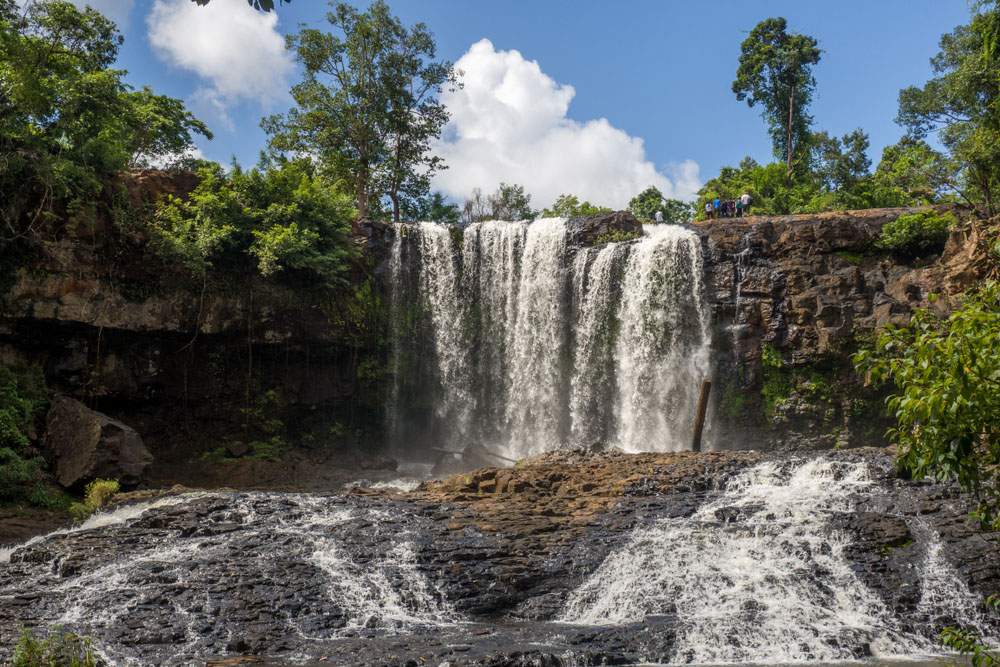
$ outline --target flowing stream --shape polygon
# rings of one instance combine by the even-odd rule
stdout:
[[[562,219],[543,219],[531,223],[495,221],[471,224],[458,239],[448,227],[427,223],[396,225],[389,272],[393,321],[412,323],[395,329],[392,343],[395,375],[390,404],[390,431],[408,442],[416,431],[427,433],[432,445],[458,451],[475,441],[511,459],[573,445],[616,446],[626,451],[674,451],[689,448],[698,388],[709,373],[709,316],[704,294],[701,245],[695,233],[675,225],[648,226],[640,239],[583,247],[572,245],[570,223]],[[412,415],[422,412],[433,416],[421,427]]]

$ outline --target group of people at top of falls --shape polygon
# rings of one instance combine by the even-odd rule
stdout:
[[[705,211],[707,219],[742,217],[749,214],[751,199],[750,194],[744,193],[739,198],[732,200],[721,200],[717,197],[713,200],[706,202],[705,207]]]

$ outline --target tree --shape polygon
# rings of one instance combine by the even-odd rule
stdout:
[[[435,98],[441,84],[453,78],[451,65],[434,61],[434,41],[421,23],[409,30],[390,12],[384,0],[375,0],[364,13],[347,4],[339,2],[326,16],[338,35],[306,27],[286,40],[304,69],[304,79],[290,90],[296,106],[283,116],[271,116],[261,124],[271,136],[271,149],[280,154],[314,154],[328,172],[351,179],[359,218],[367,218],[383,195],[391,196],[394,219],[399,219],[403,197],[424,195],[429,174],[443,165],[429,154],[429,140],[439,134],[448,114]]]
[[[979,289],[966,294],[963,303],[948,316],[942,317],[927,309],[916,310],[908,326],[888,328],[879,334],[872,347],[858,352],[854,358],[855,365],[872,382],[893,384],[895,391],[886,402],[897,423],[888,436],[896,443],[899,462],[917,478],[930,477],[941,480],[955,480],[979,499],[979,515],[983,521],[997,527],[1000,507],[1000,283],[990,282]]]
[[[936,203],[946,199],[957,170],[955,163],[944,155],[930,147],[925,141],[905,136],[899,142],[884,149],[882,157],[874,173],[874,180],[876,187],[888,193],[886,199],[891,198],[895,200],[897,205],[919,205]]]
[[[479,188],[474,189],[471,197],[465,202],[462,212],[462,220],[467,223],[478,222],[488,220],[506,220],[510,221],[533,220],[538,214],[530,208],[531,195],[526,193],[523,186],[501,183],[496,192],[485,197]]]
[[[568,194],[561,194],[555,201],[550,208],[544,209],[539,215],[544,218],[549,217],[556,217],[567,218],[599,215],[612,212],[610,208],[596,206],[586,201],[580,202],[578,198],[574,195]]]
[[[664,222],[673,223],[688,222],[692,217],[693,212],[691,205],[680,200],[664,198],[661,192],[655,186],[651,186],[631,199],[627,208],[638,219],[642,221],[654,221],[657,211],[662,212]]]
[[[900,92],[897,122],[906,127],[911,137],[920,140],[935,132],[959,168],[951,185],[961,197],[987,215],[992,216],[1000,211],[997,195],[1000,187],[1000,43],[1000,8],[991,3],[979,3],[969,24],[958,27],[941,38],[939,52],[930,61],[936,75],[921,88],[909,87]]]
[[[840,138],[832,137],[825,132],[814,133],[811,140],[814,153],[813,171],[828,191],[843,190],[850,190],[869,175],[871,162],[867,155],[870,142],[867,134],[858,128]]]
[[[150,225],[151,245],[164,258],[180,266],[194,276],[204,278],[211,269],[235,269],[241,274],[248,270],[267,278],[273,277],[332,288],[346,285],[355,250],[350,240],[350,221],[354,215],[351,198],[339,189],[338,184],[325,181],[310,160],[302,158],[295,160],[265,161],[250,171],[235,166],[228,175],[217,165],[203,167],[199,172],[200,183],[187,198],[168,197],[159,208]]]
[[[526,193],[523,186],[501,183],[497,191],[489,199],[493,219],[500,220],[533,220],[536,216],[536,212],[531,209],[530,205],[531,195]]]
[[[207,126],[192,115],[180,100],[156,94],[147,86],[140,90],[126,93],[128,114],[123,119],[128,131],[129,168],[148,167],[153,163],[166,157],[181,158],[193,145],[193,134],[197,133],[209,139],[213,136]]]
[[[738,68],[732,89],[739,101],[746,101],[751,108],[760,102],[768,125],[776,157],[785,159],[788,171],[792,172],[797,152],[807,145],[812,118],[807,112],[815,85],[811,67],[819,62],[821,52],[814,37],[787,33],[787,21],[783,18],[769,18],[757,24],[742,44]]]
[[[192,148],[192,134],[211,136],[206,127],[187,112],[179,100],[155,95],[148,88],[134,93],[122,80],[124,72],[112,68],[123,40],[113,23],[93,9],[80,10],[67,1],[32,2],[21,12],[15,0],[0,0],[0,190],[5,194],[0,206],[0,252],[8,242],[30,238],[43,223],[58,220],[57,209],[81,213],[94,207],[110,178],[128,167],[162,159]]]
[[[443,194],[439,192],[435,192],[430,195],[409,201],[404,208],[403,212],[408,220],[437,222],[449,224],[458,224],[461,220],[461,212],[456,204],[447,202]]]

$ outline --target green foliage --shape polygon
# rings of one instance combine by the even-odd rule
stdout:
[[[794,388],[791,375],[779,351],[770,344],[764,344],[761,349],[761,361],[763,373],[763,380],[761,392],[765,417],[772,419],[776,411],[791,394]]]
[[[311,162],[302,160],[267,162],[248,172],[235,167],[228,175],[216,164],[199,170],[200,182],[188,198],[167,197],[150,223],[151,245],[161,256],[195,276],[203,277],[215,266],[244,269],[251,265],[263,277],[300,275],[310,283],[333,287],[345,286],[356,251],[350,240],[350,221],[353,215],[350,197],[318,175]]]
[[[997,526],[1000,506],[1000,365],[1000,283],[992,282],[966,294],[962,305],[945,318],[925,309],[916,310],[908,326],[887,328],[879,334],[872,345],[854,355],[856,368],[875,383],[892,383],[896,391],[887,398],[887,405],[897,424],[887,435],[896,443],[900,464],[918,478],[929,476],[941,480],[954,480],[979,498],[979,514],[983,521]]]
[[[15,0],[0,0],[0,165],[0,192],[4,193],[0,207],[0,247],[14,240],[33,237],[43,225],[65,218],[91,215],[109,177],[130,166],[164,158],[190,148],[192,134],[210,135],[206,127],[185,111],[180,101],[155,95],[147,89],[132,92],[122,79],[125,72],[112,68],[123,40],[112,22],[93,9],[80,10],[68,1],[30,2],[22,12]]]
[[[875,245],[879,248],[907,257],[917,257],[942,251],[950,230],[957,222],[953,213],[939,213],[935,211],[922,211],[911,214],[905,214],[885,224]]]
[[[105,506],[110,499],[120,491],[119,481],[104,479],[96,479],[86,485],[83,503],[73,503],[69,509],[70,514],[78,521],[82,521]]]
[[[610,229],[610,230],[595,237],[593,244],[598,245],[613,242],[625,242],[641,238],[642,233],[638,231],[628,231],[617,229]]]
[[[995,3],[980,2],[974,5],[973,14],[969,24],[960,26],[940,39],[940,52],[930,60],[935,76],[921,88],[909,87],[900,92],[898,122],[908,129],[910,136],[919,140],[935,132],[942,145],[947,148],[957,167],[948,184],[964,199],[991,217],[1000,211],[997,195],[1000,183],[1000,63],[1000,8]]]
[[[530,205],[531,195],[526,193],[523,186],[501,183],[496,192],[485,197],[479,188],[474,189],[471,197],[463,204],[462,221],[468,223],[490,220],[508,220],[512,221],[527,220],[534,220],[537,216],[537,212],[532,210]]]
[[[263,122],[264,129],[271,135],[271,149],[282,154],[313,154],[327,172],[350,182],[359,216],[364,218],[381,209],[380,200],[385,195],[391,202],[393,220],[399,220],[406,201],[426,196],[433,173],[444,165],[430,150],[430,142],[439,135],[450,114],[437,97],[443,86],[456,83],[451,63],[435,60],[436,48],[430,32],[422,22],[407,29],[391,12],[384,0],[376,0],[363,12],[346,3],[336,3],[326,17],[336,34],[307,27],[288,38],[288,47],[294,49],[305,76],[290,92],[296,104],[285,116],[272,116]]]
[[[882,157],[873,175],[873,187],[879,194],[879,200],[886,206],[914,206],[938,203],[952,198],[947,193],[950,188],[949,183],[953,182],[957,168],[954,162],[929,146],[925,141],[904,136],[899,142],[884,149]]]
[[[942,644],[953,651],[968,656],[973,667],[995,667],[1000,666],[1000,659],[995,650],[984,644],[983,639],[976,630],[947,627],[941,631],[940,639]],[[986,609],[993,612],[1000,610],[1000,596],[990,596],[983,602]]]
[[[785,160],[787,169],[792,170],[796,159],[807,145],[812,118],[807,111],[815,85],[811,67],[819,62],[821,53],[814,38],[787,32],[787,21],[783,18],[769,18],[757,24],[742,44],[738,70],[732,88],[738,100],[747,102],[750,107],[761,104],[776,157]]]
[[[24,628],[14,648],[11,667],[96,667],[99,663],[89,638],[55,628],[44,638],[36,637],[31,630]]]
[[[0,502],[14,502],[25,501],[47,506],[55,503],[47,494],[43,482],[44,460],[30,449],[31,443],[28,435],[34,422],[47,406],[47,396],[41,371],[38,367],[20,368],[0,366]]]
[[[663,221],[667,223],[680,223],[689,221],[692,216],[691,204],[675,199],[666,199],[656,187],[651,186],[631,199],[627,209],[638,219],[645,222],[655,221],[657,212],[661,212],[663,216]]]
[[[610,208],[596,206],[587,201],[580,202],[576,196],[571,194],[561,194],[555,201],[552,206],[541,211],[538,217],[547,218],[551,217],[560,218],[567,218],[594,216],[612,212]]]
[[[695,213],[698,219],[704,219],[704,205],[716,198],[733,201],[745,193],[752,197],[752,210],[754,215],[776,215],[793,213],[805,209],[820,192],[818,184],[813,178],[803,178],[798,175],[789,173],[785,165],[778,163],[760,165],[750,158],[745,158],[737,168],[723,167],[718,176],[710,180],[699,190]]]
[[[435,192],[427,196],[411,198],[404,203],[403,210],[403,215],[407,220],[418,221],[436,222],[448,224],[458,224],[461,220],[461,212],[457,204],[447,202],[443,194],[439,192]]]

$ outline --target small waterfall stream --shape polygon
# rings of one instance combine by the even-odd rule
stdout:
[[[855,511],[858,502],[879,493],[866,464],[837,462],[821,458],[791,465],[767,461],[733,478],[722,495],[700,507],[691,517],[661,519],[638,530],[570,595],[561,621],[574,624],[617,625],[639,622],[650,616],[677,615],[678,635],[671,663],[737,663],[776,664],[932,654],[937,647],[931,638],[908,631],[880,598],[861,581],[846,554],[853,538],[833,527],[834,516]],[[989,630],[981,621],[978,602],[940,554],[940,542],[930,539],[920,573],[921,600],[918,610],[930,615],[944,615],[964,627],[973,627],[988,636]]]
[[[628,451],[673,451],[687,448],[700,381],[709,375],[709,316],[704,294],[701,244],[694,232],[672,225],[648,226],[641,239],[586,248],[571,246],[569,224],[563,219],[543,219],[531,223],[494,221],[472,224],[464,230],[460,246],[445,226],[423,223],[396,225],[390,268],[392,320],[403,320],[414,307],[421,308],[429,333],[417,337],[394,328],[393,356],[419,360],[423,370],[406,373],[402,369],[414,366],[397,363],[390,411],[391,431],[399,434],[401,422],[412,426],[419,409],[400,404],[399,396],[415,395],[432,406],[433,422],[423,428],[430,445],[459,451],[471,443],[481,443],[511,459],[573,445],[613,445]]]

